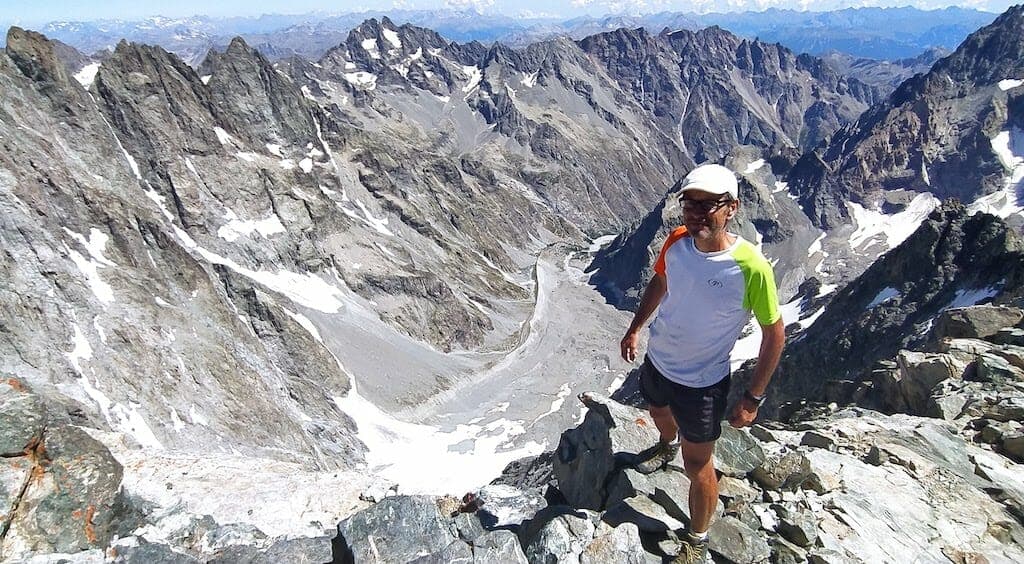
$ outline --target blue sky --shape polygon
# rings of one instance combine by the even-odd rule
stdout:
[[[922,8],[936,8],[955,5],[999,12],[1013,4],[1013,0],[968,0],[955,3],[944,0],[669,0],[360,0],[350,1],[300,0],[177,0],[173,2],[150,2],[139,0],[0,0],[0,21],[33,24],[62,20],[83,21],[99,19],[141,19],[152,16],[182,17],[192,15],[229,16],[254,16],[266,13],[297,14],[318,11],[330,13],[358,12],[368,10],[408,9],[471,8],[484,13],[501,13],[509,15],[548,15],[568,18],[584,14],[599,15],[618,13],[643,13],[665,11],[684,11],[693,12],[759,10],[770,7],[819,10],[830,10],[844,7],[910,5]]]

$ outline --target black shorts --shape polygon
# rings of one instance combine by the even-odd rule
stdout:
[[[672,381],[662,375],[646,356],[640,370],[640,390],[643,396],[651,406],[660,407],[669,406],[683,438],[691,443],[703,443],[717,440],[720,436],[732,376],[727,376],[720,381],[708,387],[698,388],[689,387]]]

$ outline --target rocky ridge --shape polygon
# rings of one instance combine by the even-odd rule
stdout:
[[[1021,125],[1019,77],[1024,76],[1022,64],[1024,6],[1012,7],[989,25],[969,36],[953,54],[938,61],[927,74],[915,77],[902,84],[886,101],[873,107],[852,124],[836,133],[826,144],[804,155],[786,180],[815,225],[829,230],[850,219],[851,203],[878,210],[895,192],[930,193],[942,199],[952,196],[969,203],[984,197],[977,208],[1005,216],[1017,209],[1015,183],[1006,178],[1008,169],[1013,176],[1014,165],[1000,152],[1005,143],[1015,148]]]
[[[713,561],[739,563],[892,561],[924,557],[932,561],[1015,561],[1024,556],[1023,410],[1024,310],[975,305],[947,311],[936,324],[933,339],[943,352],[899,351],[892,367],[878,372],[879,388],[843,405],[806,404],[792,421],[767,421],[746,431],[726,427],[715,454],[720,477],[720,503],[711,531]],[[53,475],[83,471],[81,449],[112,461],[107,450],[78,428],[55,422],[24,383],[11,379],[0,386],[0,420],[4,420],[4,472],[20,472],[26,486],[6,493],[5,503],[12,508],[4,524],[4,555],[24,554],[27,547],[62,553],[71,562],[161,560],[270,562],[279,557],[312,562],[506,561],[659,562],[678,551],[678,534],[688,521],[687,478],[677,463],[645,476],[630,467],[658,436],[646,412],[629,404],[629,381],[617,395],[625,404],[590,392],[579,398],[589,409],[580,425],[565,432],[553,453],[511,465],[501,479],[461,499],[376,493],[369,506],[338,523],[336,537],[272,539],[248,525],[219,525],[208,518],[163,520],[159,536],[150,515],[118,491],[119,465],[110,461],[108,480],[82,482],[65,491],[66,504],[42,504]],[[57,539],[31,525],[42,520],[68,532]],[[35,456],[46,456],[49,462],[30,470]]]
[[[830,379],[869,382],[876,362],[892,358],[900,348],[921,348],[932,338],[930,332],[948,308],[981,302],[1020,307],[1024,298],[1024,244],[1014,230],[1001,220],[988,214],[969,215],[963,204],[948,202],[932,213],[910,237],[895,249],[883,255],[860,276],[833,294],[821,296],[820,284],[807,284],[800,298],[802,311],[814,317],[814,321],[788,344],[779,368],[779,383],[773,396],[774,405],[793,399],[821,397],[829,383],[821,378],[820,366],[830,366]]]
[[[886,375],[895,386],[863,400],[864,406],[879,398],[889,398],[884,413],[864,407],[816,404],[788,422],[770,421],[746,431],[727,427],[715,453],[720,479],[720,505],[711,530],[711,551],[716,563],[897,561],[923,557],[933,561],[1016,560],[1024,555],[1022,456],[1020,436],[1023,415],[1017,407],[1024,375],[1017,350],[1022,333],[1021,309],[977,306],[947,311],[937,323],[934,336],[949,353],[899,352],[899,372]],[[377,534],[388,543],[379,560],[402,560],[417,547],[442,559],[457,554],[480,560],[479,526],[502,529],[510,524],[522,550],[513,561],[605,561],[658,562],[678,549],[678,530],[688,522],[687,478],[678,465],[645,477],[629,468],[638,455],[657,441],[657,434],[646,413],[592,393],[580,398],[589,409],[581,425],[564,433],[552,459],[537,459],[509,469],[501,485],[488,486],[463,503],[392,497],[339,525],[340,545],[374,562],[363,545],[368,534]],[[526,490],[545,494],[548,506],[525,518],[520,511],[528,493],[515,500],[494,494],[511,481]],[[399,534],[433,521],[436,533],[447,519],[449,534],[419,535],[420,543]],[[969,372],[932,377],[951,353]],[[930,408],[898,399],[920,397],[919,390],[931,395]],[[383,515],[419,515],[427,513],[413,525]]]

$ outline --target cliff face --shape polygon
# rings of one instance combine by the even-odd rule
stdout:
[[[1020,110],[1022,89],[1014,80],[1023,75],[1024,10],[1018,5],[967,38],[953,54],[937,62],[927,74],[917,76],[900,85],[888,99],[865,112],[856,122],[836,133],[831,140],[803,157],[787,180],[816,226],[830,229],[849,221],[850,214],[845,202],[852,201],[871,208],[880,205],[888,191],[930,192],[940,198],[955,197],[966,203],[1007,190],[1007,169],[1014,168],[999,155],[999,135],[1013,136],[1024,124]],[[999,202],[992,209],[1002,208]]]

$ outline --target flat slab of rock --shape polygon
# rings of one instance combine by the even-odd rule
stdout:
[[[759,443],[747,432],[741,429],[737,429],[729,425],[723,425],[721,438],[715,443],[715,469],[728,476],[737,477],[743,477],[764,462],[765,455]]]

